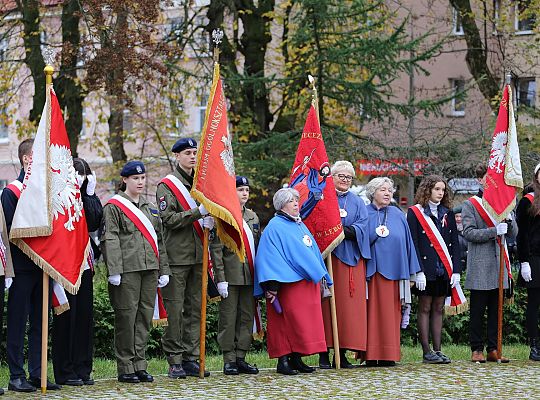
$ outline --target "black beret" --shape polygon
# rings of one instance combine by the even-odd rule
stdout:
[[[128,161],[123,167],[120,173],[120,175],[124,177],[128,177],[134,175],[141,174],[145,173],[145,167],[142,161]]]
[[[249,188],[249,182],[247,178],[243,176],[236,176],[236,186],[237,188],[243,186],[248,186]]]
[[[197,148],[197,143],[194,139],[190,138],[182,138],[178,140],[177,140],[173,146],[171,151],[174,153],[178,153],[186,149],[191,148]]]

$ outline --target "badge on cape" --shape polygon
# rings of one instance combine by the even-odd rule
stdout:
[[[339,209],[340,217],[343,218],[347,217],[348,214],[346,210],[342,208]]]
[[[383,225],[379,225],[375,230],[376,234],[380,237],[387,237],[389,234],[389,230],[387,226]]]
[[[312,239],[306,234],[305,236],[304,234],[303,240],[304,244],[309,247],[313,246],[312,245]]]

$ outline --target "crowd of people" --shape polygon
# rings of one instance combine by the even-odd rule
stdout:
[[[218,340],[223,356],[223,371],[225,375],[258,374],[257,367],[247,362],[259,300],[265,298],[268,357],[277,359],[277,373],[290,375],[315,371],[301,357],[318,353],[321,370],[336,367],[336,354],[331,362],[330,349],[335,348],[328,288],[333,286],[341,368],[392,366],[400,360],[400,328],[407,325],[413,297],[417,297],[418,329],[424,363],[443,364],[452,362],[440,347],[445,302],[460,285],[462,270],[467,269],[465,288],[470,291],[470,332],[471,360],[477,362],[496,361],[499,257],[501,237],[516,237],[520,270],[519,283],[527,288],[527,330],[531,345],[530,360],[540,361],[538,318],[540,299],[540,164],[535,168],[533,181],[518,204],[515,216],[497,224],[487,218],[481,202],[482,190],[458,208],[452,208],[450,190],[444,177],[433,175],[424,177],[417,190],[414,204],[406,213],[392,205],[394,182],[385,176],[372,179],[366,186],[368,205],[350,190],[356,172],[350,161],[336,161],[331,169],[345,239],[330,253],[334,272],[330,276],[316,241],[300,217],[300,194],[293,188],[282,188],[273,195],[274,216],[263,231],[256,213],[247,207],[251,187],[247,177],[236,177],[237,196],[242,210],[248,258],[243,262],[213,234],[209,248],[203,248],[203,229],[213,230],[215,222],[207,210],[190,196],[197,159],[197,141],[182,137],[172,148],[177,168],[158,183],[155,203],[142,195],[147,190],[145,165],[140,161],[129,161],[122,167],[119,191],[103,205],[95,193],[97,179],[85,159],[73,159],[84,207],[92,248],[77,295],[68,295],[70,310],[53,317],[52,354],[55,382],[47,382],[48,390],[57,390],[63,385],[92,385],[93,331],[93,263],[102,255],[107,269],[109,297],[114,313],[114,345],[119,383],[153,382],[153,376],[148,373],[145,352],[156,304],[162,298],[168,321],[161,342],[169,366],[168,377],[174,379],[199,376],[202,263],[204,251],[211,254],[217,291],[220,295]],[[1,278],[7,291],[7,359],[10,375],[8,390],[30,393],[40,386],[41,343],[42,272],[30,258],[7,239],[22,187],[22,182],[32,159],[32,139],[19,144],[20,176],[2,191],[0,217]],[[28,322],[28,376],[24,368],[24,347]],[[483,165],[476,168],[477,177],[483,185],[487,170]],[[511,290],[508,272],[504,272],[504,289]],[[487,339],[483,334],[487,310]],[[358,361],[350,361],[346,355],[354,354]],[[5,297],[0,296],[0,311]]]

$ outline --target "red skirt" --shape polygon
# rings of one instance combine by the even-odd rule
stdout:
[[[282,310],[282,314],[277,314],[271,304],[267,300],[267,350],[270,358],[277,358],[294,352],[303,355],[308,355],[326,351],[326,346],[321,309],[321,297],[319,284],[303,280],[293,283],[282,283],[278,291],[278,297]]]
[[[356,267],[352,267],[342,262],[332,254],[334,290],[338,328],[339,348],[351,350],[360,351],[366,351],[367,335],[367,312],[366,289],[366,272],[365,261],[361,259]],[[330,299],[325,299],[322,306],[323,312],[323,317],[327,347],[332,348],[334,345],[332,331],[330,305]]]
[[[387,279],[378,273],[374,273],[368,285],[369,297],[367,304],[367,325],[368,329],[367,340],[367,347],[364,359],[369,360],[375,360],[400,361],[400,338],[401,306],[399,292],[399,282]]]

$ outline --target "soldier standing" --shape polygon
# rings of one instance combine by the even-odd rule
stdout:
[[[177,168],[159,183],[156,194],[164,230],[164,241],[171,269],[171,279],[169,285],[162,290],[163,298],[168,317],[168,324],[161,342],[169,364],[168,377],[173,378],[183,378],[187,376],[199,376],[200,315],[201,305],[202,257],[203,253],[202,240],[203,228],[213,229],[214,221],[202,204],[198,206],[189,193],[193,184],[194,170],[197,160],[197,142],[191,138],[181,138],[171,147],[177,162]],[[210,376],[209,372],[205,372],[205,376]]]

